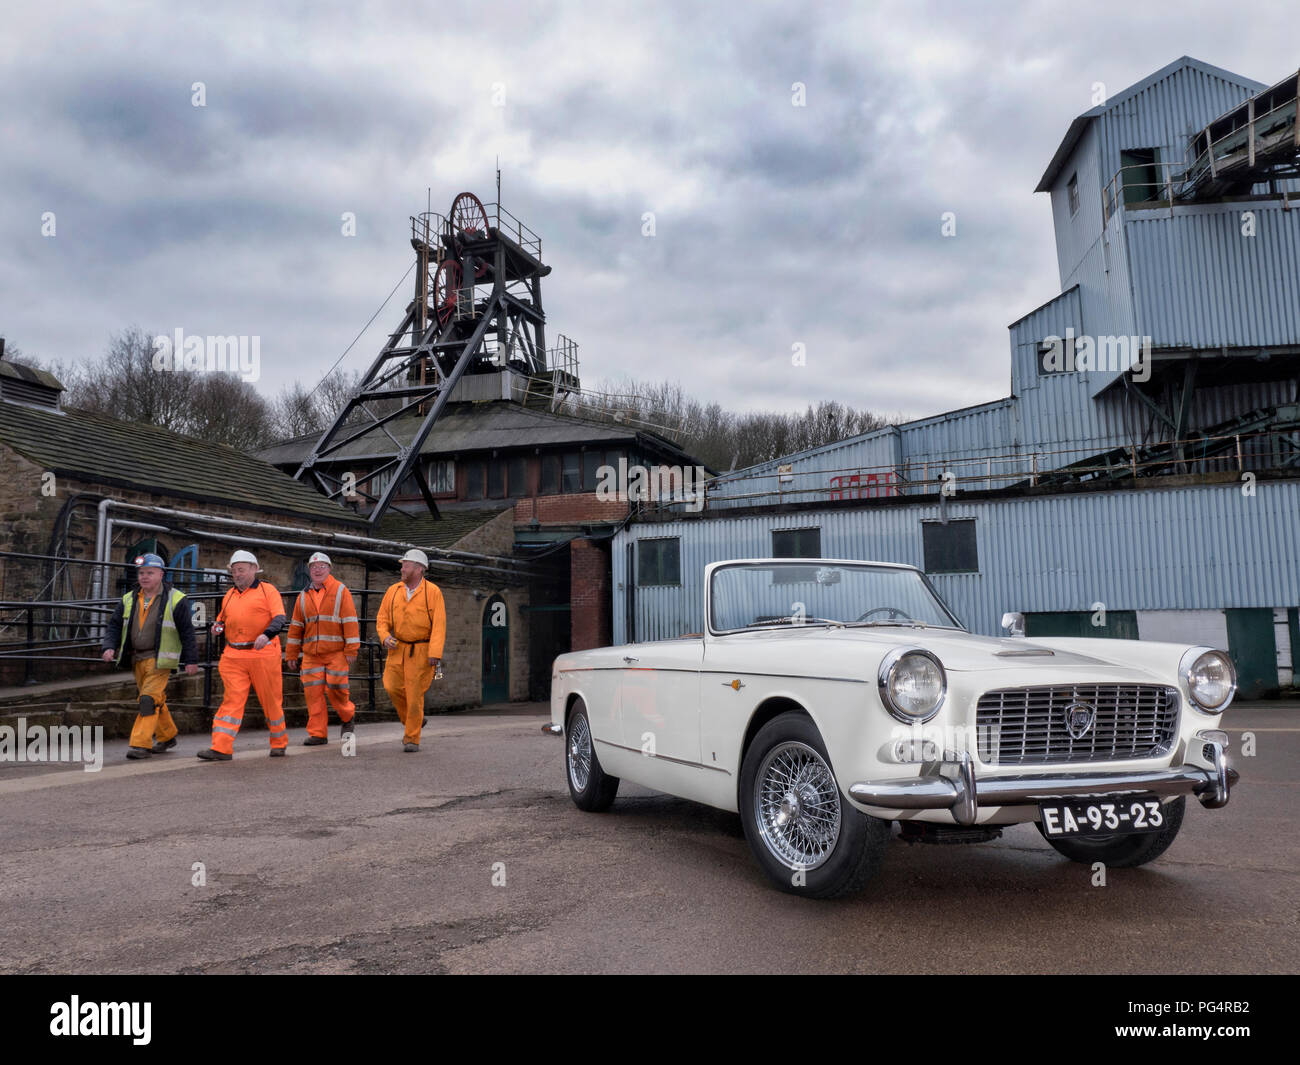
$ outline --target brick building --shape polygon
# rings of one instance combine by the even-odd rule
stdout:
[[[558,653],[608,644],[612,637],[610,540],[637,508],[636,502],[598,490],[619,467],[682,471],[700,464],[666,437],[642,425],[594,420],[553,409],[548,397],[530,394],[528,377],[514,369],[486,365],[459,381],[420,449],[418,464],[398,488],[395,504],[427,512],[431,502],[441,520],[455,520],[462,512],[491,508],[502,513],[501,528],[510,527],[513,555],[535,561],[540,575],[529,608],[532,698],[544,698],[549,690],[550,664]],[[387,486],[387,475],[374,473],[411,441],[421,418],[408,415],[356,437],[319,463],[333,482],[350,475],[362,496],[379,496]],[[319,437],[311,434],[260,451],[258,456],[292,475],[310,454]],[[395,535],[413,520],[387,513],[376,527],[381,535]]]
[[[94,660],[99,606],[121,594],[130,579],[130,560],[149,549],[169,562],[169,577],[210,610],[224,589],[225,566],[232,551],[243,546],[255,551],[267,579],[287,597],[306,583],[305,557],[316,548],[330,553],[336,575],[353,589],[364,617],[363,639],[374,641],[373,617],[383,591],[398,578],[398,557],[413,545],[431,555],[429,578],[442,588],[449,616],[444,680],[430,688],[429,707],[454,707],[528,697],[530,649],[527,616],[534,581],[529,566],[514,557],[514,513],[497,500],[474,502],[436,518],[391,512],[380,529],[371,529],[355,512],[328,500],[268,463],[223,445],[190,438],[166,430],[62,407],[60,382],[47,373],[0,360],[0,677],[0,685],[107,671]],[[371,662],[364,652],[353,672],[364,673]],[[38,659],[28,664],[28,642],[38,648]],[[367,693],[354,682],[354,698],[360,703]],[[381,685],[376,705],[390,708]],[[201,688],[201,680],[190,680],[189,696]],[[288,680],[286,693],[297,693],[297,681]],[[382,671],[382,656],[375,652],[374,669]]]

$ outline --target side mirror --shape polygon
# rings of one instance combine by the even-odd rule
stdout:
[[[1024,613],[1016,612],[1003,613],[1001,624],[1007,635],[1013,637],[1024,637],[1026,630]]]

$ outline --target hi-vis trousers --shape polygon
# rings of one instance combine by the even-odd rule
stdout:
[[[302,653],[301,676],[308,712],[308,733],[312,736],[326,738],[329,707],[334,710],[343,724],[351,721],[356,710],[349,694],[349,676],[348,663],[344,651],[340,650],[326,654]]]
[[[211,748],[222,753],[233,754],[233,742],[241,724],[250,687],[254,690],[263,709],[270,734],[270,745],[273,749],[288,747],[288,737],[283,711],[281,661],[277,640],[268,645],[269,653],[228,648],[219,659],[219,671],[224,687],[223,700],[214,717]]]
[[[400,643],[388,652],[383,678],[383,685],[405,727],[404,742],[419,745],[424,715],[425,695],[433,679],[433,669],[428,658],[426,642],[415,644]]]
[[[156,660],[152,658],[134,660],[133,669],[138,691],[140,711],[135,719],[129,743],[133,747],[151,750],[155,742],[164,743],[178,735],[178,729],[173,720],[165,701],[165,690],[171,671],[155,669]]]

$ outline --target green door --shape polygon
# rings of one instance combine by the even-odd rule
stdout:
[[[1276,656],[1277,652],[1272,608],[1254,608],[1250,609],[1229,609],[1225,611],[1227,624],[1228,650],[1238,674],[1238,696],[1245,698],[1255,698],[1267,691],[1277,689],[1279,684]]]
[[[493,595],[488,601],[483,613],[482,630],[482,704],[488,704],[508,701],[508,665],[508,606],[500,595]]]

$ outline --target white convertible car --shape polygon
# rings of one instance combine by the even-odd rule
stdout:
[[[767,559],[720,562],[705,568],[704,631],[674,639],[566,654],[554,661],[549,733],[565,736],[565,767],[571,796],[581,810],[603,811],[613,802],[621,779],[740,814],[747,840],[764,869],[783,890],[824,898],[859,889],[879,866],[895,820],[909,842],[976,842],[997,837],[1002,826],[1034,821],[1050,846],[1074,861],[1136,867],[1161,855],[1179,831],[1188,793],[1210,808],[1224,807],[1237,774],[1226,764],[1227,735],[1216,727],[1237,686],[1228,655],[1206,647],[1105,639],[990,638],[966,633],[916,567],[859,561]]]

